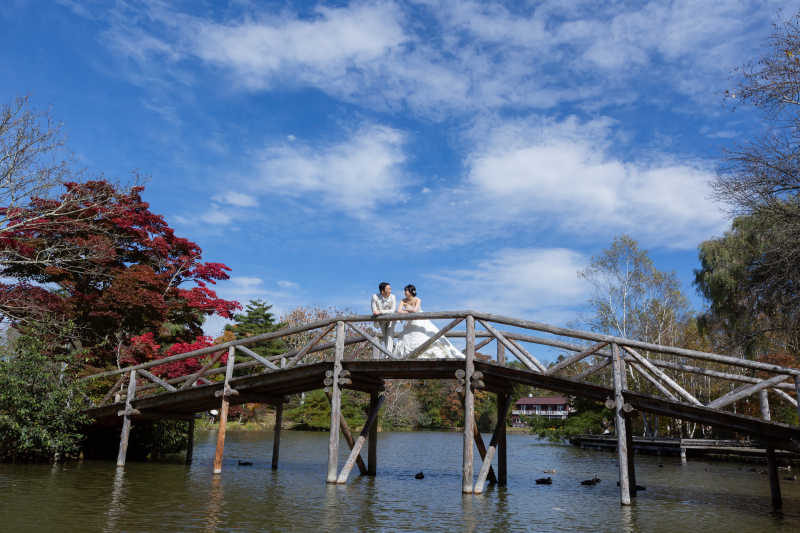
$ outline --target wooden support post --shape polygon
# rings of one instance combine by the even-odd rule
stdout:
[[[615,427],[617,435],[617,446],[619,469],[619,477],[620,497],[621,505],[630,505],[630,496],[628,470],[628,450],[626,434],[626,428],[624,420],[624,398],[622,394],[623,378],[624,367],[623,368],[618,345],[612,342],[612,358],[613,380],[615,399]]]
[[[503,416],[499,417],[488,448],[484,458],[474,489],[474,494],[481,494],[483,490],[484,484],[489,474],[491,467],[491,463],[498,445],[500,433],[505,429],[505,419],[511,404],[512,399],[512,395],[506,395],[506,399],[502,407]]]
[[[130,372],[129,387],[126,396],[126,407],[122,429],[117,462],[117,467],[123,467],[125,463],[131,425],[131,414],[132,408],[131,403],[135,396],[136,386],[136,372]]]
[[[350,450],[354,449],[355,443],[346,420],[340,411],[340,425],[339,425],[341,433],[347,443]],[[367,467],[359,454],[356,459],[356,464],[358,465],[361,475],[367,475]],[[326,387],[324,390],[327,397],[328,397],[329,403],[332,403],[332,396],[331,387]]]
[[[774,446],[766,446],[766,457],[768,474],[770,486],[771,496],[773,507],[778,508],[782,508],[782,499],[777,466],[775,450]],[[762,417],[765,420],[771,420],[771,417],[768,398],[768,390],[762,389],[759,393],[760,404]]]
[[[368,440],[368,468],[367,473],[371,476],[375,476],[377,467],[377,449],[378,427],[377,421],[370,429]],[[370,393],[370,410],[372,411],[379,401],[379,394],[376,390]]]
[[[796,400],[799,420],[800,420],[800,375],[796,376],[795,377],[795,387],[796,397],[795,395]]]
[[[628,465],[629,493],[631,498],[637,498],[636,480],[634,460],[635,455],[634,450],[632,424],[630,412],[624,412],[623,416],[624,418],[627,451]]]
[[[189,420],[188,436],[186,456],[185,460],[186,464],[191,464],[193,460],[194,432],[195,434],[195,419],[193,418]]]
[[[370,413],[366,422],[359,436],[351,450],[350,455],[337,479],[337,483],[341,484],[345,484],[352,468],[360,454],[362,447],[368,436],[372,427],[375,423],[381,406],[386,396],[381,395],[375,405],[371,407]]]
[[[213,474],[221,474],[221,470],[226,433],[227,419],[229,404],[229,396],[226,394],[229,389],[229,383],[232,379],[233,369],[235,358],[234,347],[230,346],[228,350],[226,373],[220,411],[219,426],[218,430],[216,451],[215,456]]]
[[[282,425],[283,404],[278,404],[276,407],[276,414],[274,432],[272,460],[271,466],[273,470],[278,468],[279,453]]]
[[[498,342],[497,343],[497,362],[502,365],[506,365],[505,351],[505,347],[502,343]]]
[[[500,431],[497,450],[498,458],[498,469],[497,476],[499,485],[507,485],[507,453],[506,426],[507,412],[501,415],[502,405],[506,402],[508,398],[512,398],[512,394],[497,394],[498,420],[498,424],[500,424]]]
[[[464,431],[462,465],[462,493],[473,493],[473,435],[475,422],[474,417],[474,394],[472,388],[469,384],[471,380],[474,369],[475,339],[475,321],[473,316],[469,315],[466,320],[465,380],[467,384],[464,388]]]
[[[339,320],[336,324],[336,332],[333,375],[332,374],[333,382],[331,386],[331,416],[327,471],[327,483],[336,483],[338,471],[338,459],[339,431],[341,412],[341,391],[338,381],[339,375],[342,369],[342,360],[344,349],[345,329],[345,323]]]

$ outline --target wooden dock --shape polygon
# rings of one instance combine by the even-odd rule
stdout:
[[[699,457],[727,455],[750,457],[766,457],[766,447],[762,446],[756,441],[752,441],[748,438],[736,439],[698,439],[634,436],[633,443],[635,453],[686,458],[691,457]],[[594,435],[584,434],[570,440],[571,444],[579,446],[583,449],[603,451],[616,451],[617,439],[615,435]],[[787,451],[776,451],[776,456],[781,459],[800,460],[800,454]]]
[[[764,442],[774,505],[781,505],[775,450],[800,451],[800,428],[770,421],[767,389],[795,407],[800,384],[800,370],[720,355],[652,344],[473,311],[414,313],[413,319],[450,319],[438,335],[401,360],[366,329],[372,321],[408,321],[409,315],[345,316],[227,343],[83,378],[87,380],[118,378],[101,403],[85,411],[97,426],[122,425],[117,466],[124,467],[131,424],[155,420],[194,420],[195,413],[219,408],[220,416],[214,472],[221,474],[228,410],[233,404],[256,403],[276,405],[277,417],[272,464],[277,469],[281,439],[280,420],[289,395],[324,388],[332,404],[326,480],[330,483],[346,483],[354,466],[363,475],[377,475],[378,437],[375,421],[382,403],[385,379],[455,379],[465,412],[462,457],[462,493],[482,494],[486,483],[507,483],[505,423],[498,424],[487,444],[480,436],[474,418],[474,391],[481,390],[497,395],[498,420],[504,421],[511,406],[511,387],[517,383],[602,402],[615,412],[615,449],[619,459],[620,503],[627,506],[636,494],[634,455],[640,441],[631,434],[631,415],[635,410],[671,417],[749,435]],[[682,373],[697,374],[743,385],[705,404],[676,381]],[[370,414],[359,436],[352,435],[341,413],[341,390],[350,389],[370,395]],[[304,348],[266,359],[247,347],[300,333],[316,333]],[[443,335],[466,337],[465,359],[423,360],[416,358]],[[554,366],[546,367],[524,348],[524,343],[553,346],[576,352]],[[190,358],[201,358],[207,362],[197,373],[170,379],[160,378],[158,366]],[[734,413],[723,408],[755,393],[760,395],[762,418],[755,418]],[[476,351],[496,341],[497,355],[490,362],[476,359]],[[350,456],[341,469],[338,464],[340,432],[350,448]],[[573,343],[528,334],[538,331],[578,340]],[[583,381],[593,374],[605,375],[610,386]],[[628,372],[642,376],[640,388],[629,388]],[[476,479],[473,473],[475,448],[479,452],[481,469]],[[523,364],[525,369],[507,365],[507,353]],[[252,360],[237,365],[233,356],[237,351]],[[752,377],[752,369],[775,375],[767,379]],[[228,354],[226,366],[213,368],[224,354]],[[464,332],[450,331],[462,322],[467,326]],[[366,443],[367,462],[360,456]],[[491,465],[497,454],[497,472]],[[502,326],[513,327],[516,331],[503,331]]]

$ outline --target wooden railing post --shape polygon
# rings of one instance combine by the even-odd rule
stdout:
[[[474,370],[475,338],[475,321],[472,315],[466,317],[465,381],[464,392],[464,429],[462,475],[462,493],[473,493],[473,435],[475,422],[474,417],[474,393],[471,386],[471,381]]]
[[[375,476],[377,468],[377,450],[378,428],[378,424],[377,422],[371,426],[368,438],[368,475]],[[379,399],[379,391],[372,391],[370,394],[370,411],[372,411],[378,403]]]
[[[274,432],[273,453],[271,466],[273,470],[278,468],[279,453],[281,436],[282,426],[282,422],[283,404],[278,404],[276,407],[276,412]]]
[[[628,447],[626,435],[626,427],[623,414],[624,398],[622,394],[622,390],[624,381],[624,371],[618,345],[612,342],[612,360],[615,409],[615,427],[617,435],[617,446],[619,469],[619,474],[620,500],[622,505],[630,505],[630,497],[628,467]]]
[[[213,473],[217,474],[221,473],[221,469],[226,433],[227,419],[229,404],[229,383],[232,379],[233,369],[235,358],[234,347],[230,346],[228,351],[228,355],[225,380],[220,411],[220,415],[216,450],[214,464],[214,469]]]
[[[769,479],[772,503],[775,508],[782,508],[782,499],[778,473],[775,450],[774,446],[765,446],[768,475]],[[769,406],[768,393],[767,389],[762,389],[759,394],[761,413],[764,420],[771,420],[771,415]]]
[[[342,361],[344,349],[345,331],[345,323],[341,321],[336,323],[336,336],[335,343],[334,364],[331,388],[331,415],[327,471],[327,483],[336,483],[338,475],[338,460],[339,430],[341,411],[341,389],[338,382],[339,377],[342,367]]]
[[[126,408],[124,416],[117,462],[117,467],[123,467],[125,463],[131,425],[132,408],[131,403],[134,398],[136,390],[136,377],[137,373],[135,371],[130,373],[129,387],[126,396]]]

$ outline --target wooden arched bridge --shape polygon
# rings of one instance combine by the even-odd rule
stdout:
[[[606,402],[615,412],[621,503],[626,506],[636,494],[630,414],[635,410],[662,415],[756,437],[765,444],[773,503],[781,504],[775,453],[776,448],[800,453],[800,428],[771,421],[767,390],[796,407],[800,391],[800,369],[564,328],[474,311],[415,313],[413,319],[452,319],[435,337],[401,360],[388,350],[366,325],[375,321],[401,321],[410,319],[409,314],[338,316],[319,322],[231,342],[83,378],[90,380],[120,376],[100,404],[84,411],[98,425],[122,425],[117,466],[124,466],[130,427],[133,420],[190,420],[192,436],[194,414],[219,408],[220,416],[214,472],[221,472],[228,406],[246,403],[274,404],[277,410],[272,466],[277,468],[283,407],[290,395],[324,388],[332,404],[327,474],[328,483],[345,483],[355,464],[363,475],[377,474],[377,415],[384,398],[384,379],[456,379],[464,407],[463,492],[481,494],[487,481],[504,484],[507,480],[505,421],[511,402],[511,384],[520,383],[568,395]],[[341,413],[341,389],[351,389],[370,394],[370,415],[360,435],[354,440]],[[497,395],[498,422],[487,447],[478,432],[474,417],[474,390],[484,390]],[[442,336],[466,338],[465,359],[422,360],[417,357]],[[265,359],[247,347],[282,338],[296,338],[300,334],[312,339],[300,349]],[[687,377],[700,377],[704,383],[726,381],[730,392],[704,403],[678,382]],[[193,374],[165,380],[154,374],[161,365],[196,357],[208,359],[204,366]],[[547,368],[525,349],[525,343],[547,345],[576,353]],[[762,418],[746,416],[722,409],[755,393],[760,395]],[[340,428],[352,452],[340,471],[338,463]],[[476,359],[476,351],[494,341],[497,345],[496,359],[487,361]],[[476,481],[473,467],[474,442],[483,461]],[[582,380],[595,373],[602,373],[610,387]],[[524,369],[507,365],[507,352],[524,365]],[[252,360],[236,364],[233,355],[237,350]],[[367,464],[360,458],[363,443],[368,442]],[[229,354],[226,367],[215,368],[223,354]],[[565,340],[534,336],[533,332],[547,333]],[[235,371],[250,370],[249,375],[234,376]],[[493,455],[498,455],[496,474],[492,466]],[[453,331],[463,321],[467,331]],[[191,439],[186,460],[191,460]],[[758,378],[757,372],[775,377]]]

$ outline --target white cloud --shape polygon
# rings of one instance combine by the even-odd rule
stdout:
[[[240,287],[243,287],[247,289],[262,284],[263,280],[259,278],[253,277],[232,276],[229,280],[232,283]]]
[[[477,262],[473,268],[447,271],[430,277],[447,286],[451,294],[457,294],[457,300],[449,303],[459,309],[472,309],[517,317],[526,317],[550,323],[562,323],[574,317],[575,313],[572,308],[586,301],[590,291],[588,285],[577,278],[577,271],[585,267],[589,260],[582,254],[565,248],[509,248],[500,250]]]
[[[256,197],[249,195],[233,191],[232,191],[214,196],[212,200],[223,203],[240,207],[258,207],[258,201]]]
[[[619,139],[615,137],[614,122],[606,117],[582,123],[573,116],[561,122],[533,117],[503,122],[480,124],[471,133],[476,146],[468,161],[467,185],[465,193],[482,199],[483,215],[495,221],[526,219],[535,224],[534,219],[545,220],[566,231],[585,234],[609,231],[614,233],[627,232],[673,247],[694,247],[698,241],[720,233],[727,223],[713,203],[707,200],[709,193],[706,183],[712,177],[708,161],[679,160],[660,152],[643,155],[639,159],[623,160],[612,154]]]
[[[263,152],[260,165],[261,178],[258,186],[266,192],[306,198],[312,196],[331,210],[343,210],[356,217],[365,217],[367,211],[382,203],[395,202],[401,199],[402,189],[406,184],[399,167],[406,159],[403,149],[405,135],[398,130],[379,125],[363,125],[347,139],[341,142],[325,146],[296,145],[271,147]]]
[[[365,104],[374,109],[407,110],[432,118],[508,107],[549,108],[564,102],[579,102],[589,107],[659,98],[663,91],[677,90],[706,100],[726,74],[725,68],[753,55],[752,45],[767,32],[771,16],[782,0],[751,2],[747,0],[615,2],[545,0],[508,9],[497,3],[470,0],[424,1],[411,5],[384,0],[364,0],[333,8],[319,4],[306,14],[286,8],[279,12],[248,3],[233,6],[220,18],[197,16],[174,10],[168,3],[148,2],[143,14],[131,6],[109,16],[112,22],[103,39],[119,53],[140,63],[149,75],[152,59],[161,57],[168,75],[179,76],[176,66],[197,59],[224,72],[225,80],[257,91],[296,86],[315,87],[340,100]]]
[[[278,78],[294,79],[315,85],[321,83],[333,83],[344,78],[353,71],[372,67],[371,63],[407,40],[399,21],[402,17],[397,6],[391,2],[359,2],[345,7],[333,8],[317,4],[311,17],[302,19],[285,11],[281,16],[262,15],[256,20],[248,18],[240,21],[221,23],[189,18],[191,22],[184,30],[184,38],[189,49],[204,61],[232,70],[241,81],[251,88],[270,88]]]
[[[285,281],[277,281],[278,285],[284,288],[295,289],[299,289],[299,284],[293,282]]]

